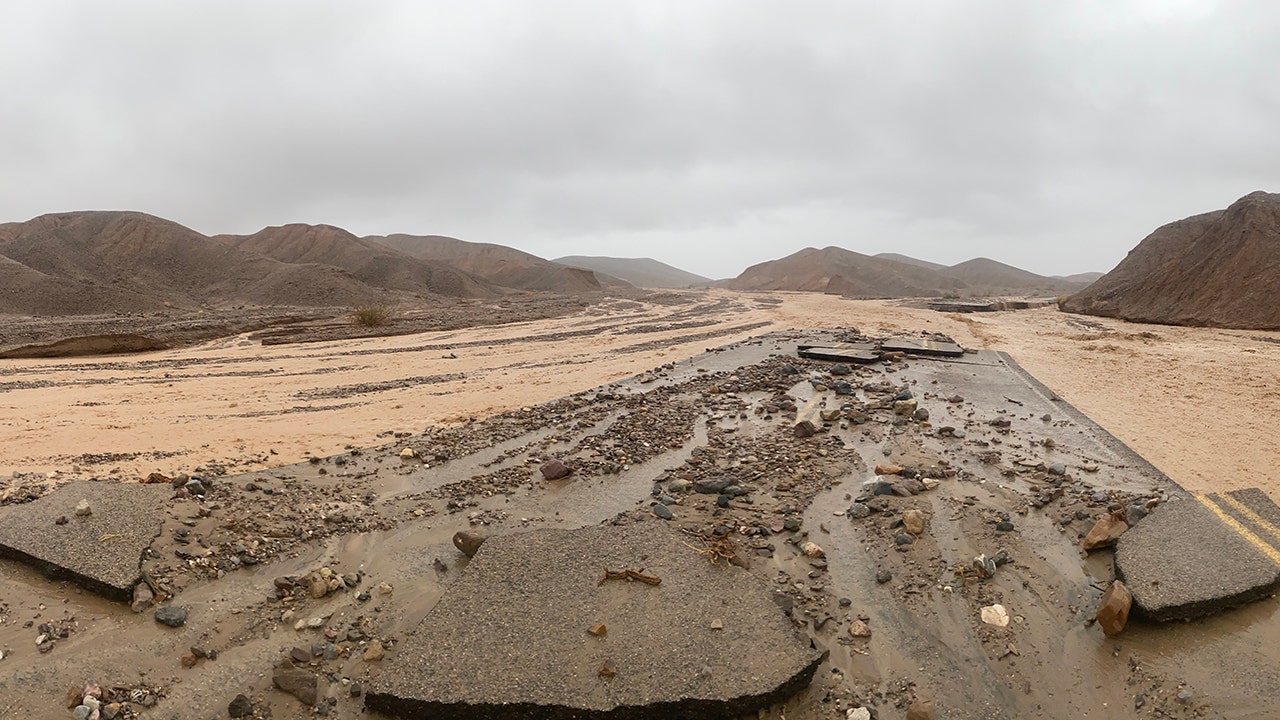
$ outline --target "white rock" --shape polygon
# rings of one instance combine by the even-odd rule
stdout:
[[[994,605],[982,607],[980,612],[982,621],[987,624],[993,625],[999,627],[1004,627],[1008,626],[1010,618],[1006,609],[1001,604],[994,604]]]
[[[92,514],[92,510],[87,500],[88,499],[83,499],[75,506],[75,514],[78,516],[87,516]]]
[[[400,452],[400,456],[402,460],[408,460],[413,459],[416,455],[415,451],[411,448],[406,447]]]
[[[870,709],[863,707],[851,708],[846,711],[846,720],[871,720]]]
[[[811,541],[806,541],[802,547],[802,551],[807,557],[818,558],[825,557],[825,551],[819,546]]]

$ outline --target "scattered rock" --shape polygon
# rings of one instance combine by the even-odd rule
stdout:
[[[1178,703],[1184,705],[1190,705],[1195,695],[1190,689],[1186,688],[1180,689],[1175,698]]]
[[[92,510],[87,499],[82,499],[77,504],[74,511],[76,516],[88,516],[92,514]]]
[[[416,452],[411,448],[407,447],[402,449],[399,455],[402,460],[410,460],[416,458]]]
[[[157,608],[154,614],[155,621],[170,627],[177,628],[184,625],[188,617],[188,612],[186,608],[178,606],[169,605]]]
[[[1131,527],[1135,525],[1141,520],[1147,516],[1149,512],[1145,506],[1141,504],[1132,504],[1126,508],[1125,523]]]
[[[145,582],[139,582],[134,588],[131,609],[134,613],[140,613],[149,607],[154,599],[154,595],[149,585]]]
[[[935,717],[934,704],[932,700],[918,699],[908,708],[906,720],[934,720]]]
[[[318,677],[309,672],[284,663],[274,671],[272,680],[275,687],[294,696],[306,705],[311,706],[315,705],[318,697]]]
[[[825,557],[825,551],[819,546],[811,541],[806,541],[802,546],[802,552],[807,556],[813,558],[820,558]]]
[[[370,643],[363,656],[364,661],[369,662],[375,662],[383,659],[385,651],[380,641],[375,639]]]
[[[917,408],[913,414],[914,419],[921,422],[929,421],[930,415],[929,410],[926,408]]]
[[[872,720],[872,716],[869,709],[865,707],[860,707],[856,708],[851,708],[846,711],[845,720]]]
[[[1095,619],[1109,638],[1120,634],[1126,625],[1133,598],[1132,594],[1121,581],[1115,580],[1107,591],[1103,594],[1095,615]]]
[[[607,634],[607,627],[602,623],[597,623],[587,630],[592,636],[602,637]]]
[[[232,718],[236,718],[251,717],[254,711],[251,700],[245,694],[238,694],[231,702],[228,707],[228,715]]]
[[[668,508],[664,503],[656,503],[652,508],[652,513],[657,517],[666,520],[671,520],[675,518],[670,508]]]
[[[878,475],[897,475],[902,472],[903,468],[899,465],[887,463],[875,465],[874,473]]]
[[[865,621],[856,618],[851,621],[848,631],[850,636],[860,638],[868,638],[872,636],[872,631]]]
[[[1014,524],[1010,521],[1005,520],[999,522],[995,525],[995,529],[1000,532],[1012,532],[1015,528]]]
[[[894,408],[895,414],[901,416],[912,416],[917,409],[918,401],[913,398],[911,399],[895,401]]]
[[[831,375],[838,376],[846,376],[852,373],[852,369],[848,364],[840,363],[832,366],[829,371]]]
[[[599,676],[603,678],[614,678],[617,674],[616,664],[610,659],[605,659],[598,671]]]
[[[555,480],[563,478],[569,475],[573,471],[568,466],[559,459],[554,458],[545,462],[540,468],[541,472],[545,480]]]
[[[1009,616],[1005,607],[999,604],[993,604],[993,605],[981,607],[980,614],[982,622],[999,627],[1007,627],[1009,623]]]
[[[878,584],[883,584],[890,582],[893,576],[890,570],[881,568],[877,572],[875,578]]]
[[[465,531],[458,531],[453,537],[453,543],[458,550],[468,557],[474,557],[484,542],[486,538],[478,534]]]
[[[1117,514],[1112,514],[1098,521],[1087,534],[1083,542],[1083,548],[1087,551],[1112,545],[1122,534],[1128,530],[1128,524]]]
[[[897,533],[894,538],[895,544],[901,546],[905,546],[913,544],[915,540],[913,535],[906,533]]]
[[[904,512],[902,516],[903,526],[905,530],[913,535],[918,536],[924,533],[926,526],[926,517],[924,513],[917,509],[909,509]]]
[[[1064,463],[1059,462],[1055,462],[1048,465],[1047,469],[1050,474],[1061,476],[1066,474],[1066,467]]]
[[[869,506],[860,502],[854,502],[846,512],[846,516],[853,519],[863,519],[869,516],[872,512]]]
[[[720,494],[727,488],[734,483],[733,479],[721,477],[698,480],[693,483],[693,488],[694,492],[702,494]]]

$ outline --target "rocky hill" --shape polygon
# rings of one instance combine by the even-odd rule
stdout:
[[[1012,294],[1019,293],[1051,296],[1081,289],[1088,283],[1061,278],[1047,277],[986,258],[975,258],[943,269],[939,272],[963,281],[968,287],[982,290],[990,294]]]
[[[206,304],[236,304],[313,306],[352,305],[386,300],[389,292],[362,282],[343,269],[323,265],[286,263],[214,240],[174,222],[137,212],[94,211],[43,215],[26,222],[0,224],[0,289],[0,313],[57,315],[91,313],[131,312],[172,307],[191,309]]]
[[[828,247],[823,249],[808,248],[783,258],[754,265],[726,285],[733,290],[784,290],[821,292],[860,297],[922,297],[953,296],[974,297],[1008,295],[1055,295],[1081,289],[1086,284],[1042,276],[986,258],[977,258],[950,267],[892,253],[869,256],[837,247]]]
[[[499,289],[463,270],[446,263],[410,255],[369,239],[362,239],[341,228],[327,225],[289,224],[269,227],[251,235],[216,235],[213,239],[235,247],[292,264],[310,264],[330,266],[346,270],[355,278],[371,286],[417,293],[466,298],[486,298],[502,294]]]
[[[947,266],[941,264],[923,260],[898,253],[878,253],[874,257],[882,259],[889,260],[934,270],[944,270]]]
[[[1280,195],[1258,191],[1245,196],[1223,210],[1196,215],[1159,227],[1139,243],[1117,267],[1084,290],[1068,298],[1061,306],[1065,311],[1115,317],[1138,322],[1258,329],[1280,329],[1280,220]]]
[[[713,283],[711,279],[683,270],[650,258],[627,258],[592,256],[565,256],[554,260],[554,262],[573,267],[586,269],[622,280],[636,287],[678,289],[707,286]]]
[[[945,276],[927,268],[861,254],[838,247],[828,247],[823,249],[807,248],[783,258],[751,266],[727,285],[732,289],[749,291],[780,290],[821,292],[861,297],[904,297],[931,296],[965,289],[963,281]]]
[[[469,242],[445,236],[433,235],[420,236],[404,234],[394,234],[386,236],[372,236],[365,238],[414,257],[432,261],[442,262],[494,284],[509,288],[570,294],[600,291],[602,287],[600,280],[589,270],[568,267],[510,247],[494,244]]]

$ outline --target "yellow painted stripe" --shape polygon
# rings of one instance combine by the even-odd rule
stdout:
[[[1280,552],[1264,541],[1234,518],[1229,515],[1207,497],[1199,495],[1194,495],[1197,500],[1217,516],[1222,522],[1230,527],[1238,534],[1253,545],[1261,552],[1275,563],[1280,566]]]
[[[1254,524],[1262,529],[1276,541],[1280,541],[1280,529],[1275,526],[1257,514],[1252,510],[1237,500],[1224,493],[1218,495],[1218,498],[1226,503]]]

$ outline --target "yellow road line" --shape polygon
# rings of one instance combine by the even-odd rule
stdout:
[[[1264,530],[1275,540],[1280,541],[1280,528],[1276,527],[1239,501],[1224,493],[1218,495],[1219,498],[1256,525]]]
[[[1280,552],[1264,541],[1234,518],[1229,515],[1207,497],[1195,494],[1195,499],[1216,515],[1222,522],[1230,527],[1243,538],[1252,544],[1261,552],[1275,563],[1280,566]]]

